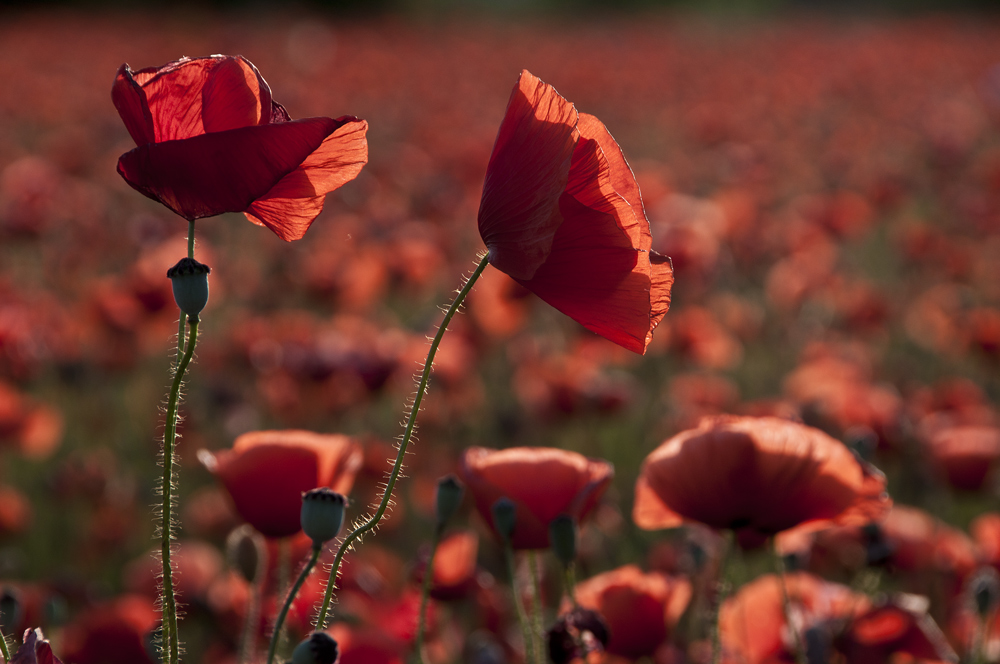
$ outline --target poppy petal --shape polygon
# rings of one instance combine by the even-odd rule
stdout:
[[[514,278],[531,279],[548,254],[561,219],[553,211],[566,184],[577,135],[577,112],[574,106],[549,86],[525,70],[521,74],[517,86],[513,91],[488,164],[478,218],[480,234],[489,251],[491,264]]]
[[[302,164],[279,181],[266,193],[251,204],[246,213],[247,218],[254,223],[267,227],[285,241],[301,239],[312,222],[322,210],[325,195],[355,178],[367,161],[366,122],[353,117],[346,116],[337,119],[338,126]]]
[[[112,90],[112,100],[130,135],[138,146],[154,142],[155,138],[155,131],[152,116],[143,90],[133,77],[133,73],[127,64],[122,64],[117,73]]]
[[[160,202],[189,220],[230,212],[244,211],[259,197],[267,193],[278,181],[301,165],[337,127],[336,121],[328,118],[310,118],[297,121],[241,128],[197,136],[186,140],[142,145],[119,158],[118,171],[132,187],[149,197]]]
[[[201,92],[214,68],[226,56],[214,56],[203,58],[183,58],[160,67],[144,69],[134,73],[136,81],[143,87],[151,112],[155,128],[156,142],[163,142],[188,138],[206,133],[202,119],[202,101]]]
[[[597,140],[581,137],[575,151],[566,191],[559,200],[559,211],[564,220],[557,230],[548,257],[531,279],[518,281],[545,301],[594,332],[634,352],[644,353],[650,339],[652,330],[669,308],[669,290],[673,280],[669,262],[635,247],[625,227],[638,231],[633,208],[611,187],[610,168]],[[654,296],[657,304],[655,311],[650,308]]]
[[[272,102],[269,88],[252,65],[240,56],[222,60],[211,69],[202,91],[202,121],[205,132],[217,132],[260,124],[266,124],[270,119]]]

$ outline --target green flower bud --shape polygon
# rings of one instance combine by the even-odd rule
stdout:
[[[512,535],[516,524],[516,505],[512,500],[505,496],[497,500],[491,508],[495,527],[504,540],[508,541]]]
[[[292,656],[291,664],[333,664],[338,660],[339,650],[337,642],[325,632],[313,632],[310,636],[298,644],[294,650]]]
[[[550,522],[549,529],[551,548],[557,559],[565,566],[569,566],[576,558],[577,526],[574,517],[564,514],[558,516]]]
[[[304,493],[301,514],[301,525],[304,532],[313,540],[314,546],[318,548],[325,542],[335,538],[342,527],[347,498],[327,487],[321,487]]]
[[[436,508],[437,524],[441,529],[451,519],[460,507],[464,492],[464,488],[454,475],[447,475],[439,480],[437,489],[436,500]]]
[[[180,310],[189,316],[193,320],[197,320],[200,313],[207,303],[209,295],[208,275],[212,271],[210,267],[189,257],[184,257],[174,266],[168,270],[167,276],[171,279],[175,301]]]

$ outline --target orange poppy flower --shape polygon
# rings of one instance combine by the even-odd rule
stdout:
[[[244,212],[250,221],[266,227],[286,241],[301,238],[323,207],[325,195],[356,177],[367,161],[366,122],[347,115],[336,119],[317,117],[292,121],[283,107],[272,99],[269,87],[255,67],[242,56],[215,56],[183,59],[134,72],[125,63],[119,68],[112,90],[112,100],[137,147],[119,158],[118,173],[136,190],[189,220],[231,212]]]
[[[514,549],[536,549],[549,547],[549,523],[560,514],[568,514],[580,520],[594,508],[613,476],[613,466],[607,461],[587,458],[575,452],[552,448],[517,447],[501,450],[473,447],[466,450],[461,461],[459,472],[483,517],[493,527],[492,506],[500,497],[507,497],[516,504],[516,523],[511,540]]]
[[[687,520],[736,531],[741,535],[766,537],[796,526],[818,528],[834,523],[865,523],[881,518],[890,507],[884,476],[875,469],[859,461],[846,446],[817,429],[779,418],[722,416],[703,420],[698,428],[684,431],[663,443],[645,459],[636,486],[633,519],[643,529],[675,528]]]
[[[361,446],[345,435],[321,434],[299,430],[279,431],[260,431],[243,434],[236,439],[231,450],[212,452],[203,449],[199,453],[199,459],[226,487],[239,514],[265,536],[275,538],[293,535],[300,530],[301,494],[316,487],[328,487],[345,495],[349,493],[362,460]]]
[[[987,479],[1000,456],[1000,427],[966,425],[964,426],[946,426],[932,432],[925,443],[936,468],[939,468],[950,485],[959,490],[978,491],[987,483]]]
[[[666,639],[687,607],[692,595],[691,583],[685,579],[656,572],[644,573],[635,565],[627,565],[593,577],[577,585],[575,595],[580,606],[595,610],[604,618],[610,635],[605,650],[609,653],[632,659],[652,655]],[[571,608],[567,602],[563,607],[564,613]]]
[[[523,70],[510,98],[487,169],[478,218],[480,234],[489,251],[489,263],[586,328],[630,350],[643,354],[652,337],[652,332],[669,308],[673,273],[669,259],[651,250],[651,235],[636,180],[619,147],[602,123],[593,116],[582,114],[554,88]]]

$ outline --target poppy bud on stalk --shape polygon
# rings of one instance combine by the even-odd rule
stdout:
[[[333,638],[324,632],[313,632],[309,637],[298,644],[293,652],[291,664],[333,664],[338,661],[339,653],[338,644]]]
[[[516,505],[512,500],[504,496],[495,501],[492,507],[492,512],[495,528],[505,541],[509,541],[513,534],[516,523]]]
[[[207,303],[209,295],[208,278],[212,268],[189,257],[184,257],[178,263],[168,270],[167,277],[171,279],[174,297],[178,307],[194,321],[198,320],[198,316]]]
[[[977,613],[984,618],[996,610],[1000,596],[1000,580],[995,570],[988,567],[977,572],[970,583],[970,591]]]
[[[551,548],[556,557],[565,568],[571,565],[576,558],[576,547],[577,529],[575,521],[571,515],[562,514],[553,519],[549,526]]]
[[[436,507],[437,528],[443,528],[446,523],[452,518],[459,508],[464,494],[464,489],[457,479],[454,475],[447,475],[438,481],[435,507]]]
[[[302,530],[312,539],[315,548],[321,547],[324,542],[334,539],[342,527],[347,498],[343,495],[334,491],[327,487],[320,487],[304,493],[302,498],[301,519]]]

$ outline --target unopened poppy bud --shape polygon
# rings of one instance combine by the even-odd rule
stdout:
[[[996,609],[1000,598],[1000,584],[996,571],[992,568],[985,568],[976,574],[971,583],[971,593],[976,610],[984,618]]]
[[[15,627],[20,620],[21,604],[18,591],[10,587],[5,587],[0,595],[0,624],[4,629],[5,633],[10,633]]]
[[[492,506],[492,513],[495,528],[505,541],[509,540],[513,533],[516,522],[516,504],[511,500],[505,496],[498,499]]]
[[[265,544],[261,535],[255,531],[250,525],[244,524],[231,532],[226,541],[226,552],[229,563],[249,584],[258,581],[262,572],[262,562],[265,562],[266,554]]]
[[[551,548],[556,557],[564,566],[569,566],[575,559],[576,553],[577,526],[574,518],[565,514],[558,516],[550,522],[549,529]]]
[[[291,664],[333,664],[338,661],[339,651],[337,642],[330,636],[324,632],[313,632],[310,636],[298,644],[294,650],[292,656]]]
[[[167,275],[171,280],[175,301],[180,310],[196,321],[206,304],[209,296],[208,275],[211,271],[210,267],[189,257],[184,257],[178,263],[168,270]]]
[[[301,523],[302,529],[313,541],[314,547],[320,547],[324,542],[334,539],[342,527],[347,500],[345,496],[326,487],[322,487],[308,491],[303,494],[301,513]]]
[[[460,507],[464,492],[464,488],[454,475],[447,475],[438,481],[435,507],[438,527],[443,528],[446,523],[451,519]]]

